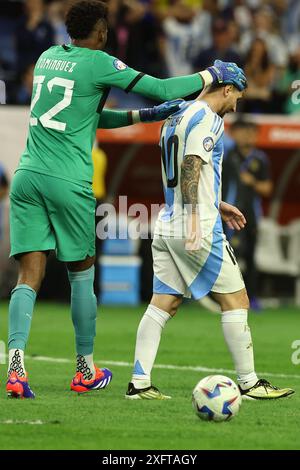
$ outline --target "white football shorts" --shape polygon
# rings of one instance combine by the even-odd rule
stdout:
[[[165,238],[161,236],[156,236],[153,240],[152,247],[154,276],[153,283],[153,293],[162,294],[183,295],[186,297],[192,297],[197,300],[205,296],[210,292],[223,293],[231,293],[239,291],[245,287],[243,278],[232,248],[223,233],[215,231],[201,241],[201,247],[199,251],[191,252],[185,250],[185,239]]]

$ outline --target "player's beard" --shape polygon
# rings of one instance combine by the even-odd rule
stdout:
[[[235,112],[234,108],[232,106],[229,110],[229,107],[228,109],[224,108],[226,109],[222,109],[217,113],[221,118],[225,118],[223,117],[228,113]]]

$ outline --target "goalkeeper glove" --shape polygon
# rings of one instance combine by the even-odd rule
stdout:
[[[206,69],[209,71],[213,78],[213,83],[224,84],[224,85],[229,84],[233,85],[240,91],[244,90],[247,86],[247,80],[243,70],[234,63],[230,62],[224,62],[220,60],[215,60],[214,65]]]
[[[180,104],[184,103],[184,100],[180,99],[168,101],[161,104],[157,106],[150,108],[143,108],[138,111],[139,115],[139,120],[142,122],[148,122],[159,121],[167,119],[170,115],[180,110]]]

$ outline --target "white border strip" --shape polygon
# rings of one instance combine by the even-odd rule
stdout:
[[[14,425],[12,424],[20,425],[18,424],[25,425],[38,425],[51,424],[50,422],[46,422],[39,420],[35,420],[31,421],[27,420],[15,420],[10,419],[6,420],[0,421],[0,425]]]
[[[183,371],[202,372],[222,374],[231,374],[235,375],[237,373],[235,371],[230,369],[216,368],[211,368],[203,366],[181,366],[166,364],[158,364],[153,367],[157,369],[170,370],[178,370]],[[58,358],[42,356],[25,356],[25,359],[31,361],[46,362],[50,363],[65,364],[73,363],[76,361],[66,358]],[[258,372],[258,375],[262,377],[266,376],[269,377],[279,378],[296,379],[300,380],[300,374],[289,374],[266,372]],[[132,368],[133,364],[129,362],[113,361],[102,359],[94,362],[101,364],[118,367],[125,367]]]

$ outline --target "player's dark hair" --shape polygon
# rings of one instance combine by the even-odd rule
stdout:
[[[108,14],[108,10],[107,6],[104,2],[97,0],[80,0],[73,4],[67,12],[65,22],[68,34],[73,39],[85,39],[89,37],[94,28],[96,23],[101,20],[107,24]]]
[[[207,93],[213,93],[221,88],[225,88],[226,85],[221,83],[222,84],[218,83],[214,82],[216,83],[212,83],[208,88]]]
[[[238,117],[231,125],[230,129],[232,130],[245,129],[251,129],[255,130],[257,129],[257,125],[253,122],[245,119],[241,117]]]
[[[225,88],[228,84],[220,83],[212,83],[209,87],[207,91],[209,93],[213,93],[221,88]],[[238,89],[233,83],[232,85],[237,91]],[[246,87],[247,89],[247,84]]]

